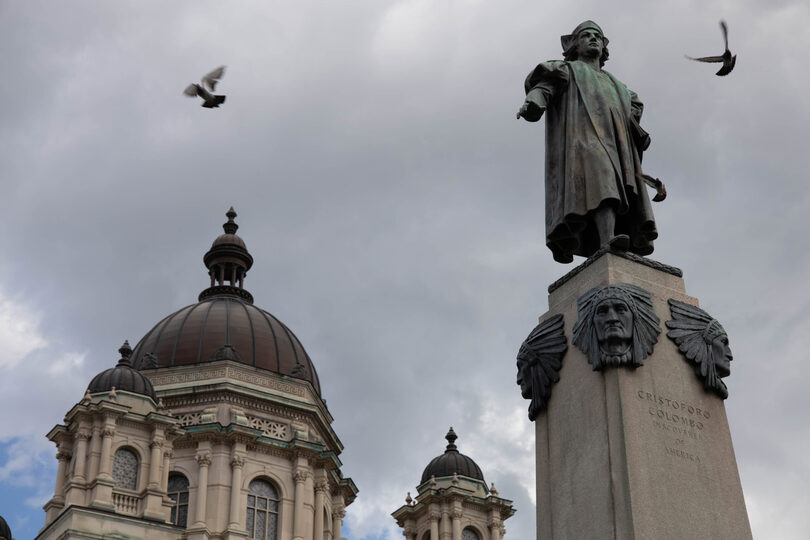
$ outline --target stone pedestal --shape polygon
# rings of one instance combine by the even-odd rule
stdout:
[[[549,310],[540,320],[563,313],[568,346],[559,375],[561,380],[553,386],[547,409],[536,417],[537,517],[537,540],[561,540],[577,538],[651,540],[701,538],[738,540],[752,537],[722,398],[705,390],[694,370],[667,335],[666,321],[672,319],[667,301],[671,298],[697,306],[697,300],[687,295],[682,278],[670,269],[644,260],[605,253],[592,258],[550,288]],[[662,331],[651,355],[638,368],[612,367],[594,372],[585,354],[572,342],[572,329],[578,318],[577,299],[595,286],[622,283],[632,284],[649,291]]]

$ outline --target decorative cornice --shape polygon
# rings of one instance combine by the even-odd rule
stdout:
[[[305,384],[281,379],[280,375],[270,374],[264,375],[249,368],[243,368],[232,364],[224,366],[204,367],[172,373],[162,373],[166,368],[159,369],[148,375],[150,380],[157,391],[164,390],[160,387],[171,385],[191,383],[216,379],[229,379],[247,383],[267,389],[307,398],[307,389]]]

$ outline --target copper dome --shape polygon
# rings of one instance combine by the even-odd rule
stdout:
[[[9,527],[6,521],[0,515],[0,540],[12,540],[11,532]]]
[[[157,399],[152,385],[149,379],[132,367],[130,357],[132,350],[126,340],[119,350],[121,358],[116,366],[108,369],[96,375],[91,381],[88,386],[89,393],[109,392],[113,389],[127,391],[149,397],[156,401]]]
[[[155,325],[139,342],[133,350],[132,363],[136,369],[146,369],[197,364],[218,360],[231,360],[284,375],[309,381],[319,396],[321,391],[318,377],[310,358],[293,332],[271,314],[253,305],[252,295],[243,288],[243,280],[253,261],[242,239],[235,234],[237,226],[232,219],[237,215],[231,208],[227,214],[229,220],[223,227],[226,233],[218,237],[204,257],[212,285],[200,294],[198,303],[189,305],[169,315]]]
[[[452,476],[456,474],[479,480],[483,482],[484,480],[483,474],[479,466],[469,457],[458,452],[457,446],[455,444],[457,436],[451,426],[445,438],[448,442],[445,452],[431,461],[424,470],[422,475],[420,484],[428,481],[432,477],[438,478]]]

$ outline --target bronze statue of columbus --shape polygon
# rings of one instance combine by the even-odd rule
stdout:
[[[650,145],[650,136],[638,125],[644,108],[637,95],[611,74],[602,69],[608,57],[608,39],[594,21],[584,21],[570,34],[561,37],[564,60],[554,60],[541,63],[529,73],[525,82],[526,100],[516,116],[535,123],[546,113],[545,199],[546,209],[546,243],[557,262],[570,263],[575,255],[588,257],[603,247],[645,255],[653,253],[653,242],[658,235],[645,182],[657,182],[660,194],[653,200],[661,200],[665,194],[662,184],[643,174],[641,168],[642,153]]]

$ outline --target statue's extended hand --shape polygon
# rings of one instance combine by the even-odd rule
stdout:
[[[546,108],[538,106],[535,102],[527,100],[516,114],[516,119],[520,119],[522,117],[528,121],[535,122],[541,118]]]

